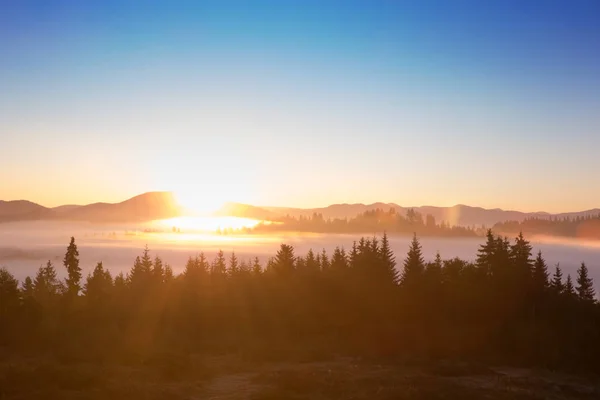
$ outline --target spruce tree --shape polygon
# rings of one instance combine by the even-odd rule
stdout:
[[[163,278],[163,282],[164,284],[168,284],[172,282],[174,280],[174,276],[172,268],[169,264],[165,264]]]
[[[2,329],[12,323],[12,318],[17,312],[20,302],[20,295],[18,287],[18,282],[15,278],[6,268],[2,267],[0,270],[0,339],[2,339]]]
[[[24,297],[32,297],[34,293],[34,286],[33,281],[31,277],[27,276],[24,281],[22,287],[22,292]]]
[[[379,248],[379,254],[382,264],[383,269],[387,272],[388,277],[393,284],[397,284],[399,280],[399,274],[396,268],[396,259],[394,254],[391,249],[388,237],[386,231],[383,234],[381,245]]]
[[[510,248],[510,256],[512,261],[512,265],[515,267],[517,275],[516,279],[525,279],[532,275],[533,261],[531,258],[532,247],[528,241],[524,239],[522,232],[517,236],[515,242]]]
[[[320,267],[321,271],[326,271],[328,270],[330,266],[330,262],[326,251],[324,248],[321,253],[320,262]]]
[[[48,260],[47,264],[39,269],[33,282],[33,286],[35,297],[42,303],[59,294],[60,294],[62,288],[58,279],[56,271],[51,261]]]
[[[213,262],[211,269],[211,274],[215,276],[225,276],[227,272],[227,266],[223,250],[219,250]]]
[[[291,275],[295,271],[296,267],[296,259],[294,255],[294,248],[290,245],[285,244],[281,244],[279,249],[272,263],[272,267],[275,272],[281,275]]]
[[[229,260],[228,275],[232,277],[238,275],[240,271],[240,269],[237,257],[235,253],[236,252],[232,252]]]
[[[255,257],[253,261],[252,268],[252,273],[256,276],[260,276],[262,273],[262,267],[260,263],[260,261],[258,257]]]
[[[443,263],[439,251],[438,251],[433,262],[430,262],[426,264],[425,274],[427,275],[428,281],[432,280],[436,281],[437,280],[441,281],[442,267]]]
[[[563,293],[564,289],[564,286],[562,280],[563,276],[562,271],[558,263],[557,265],[556,263],[555,272],[553,275],[552,280],[550,284],[550,286],[554,293],[559,294]]]
[[[152,271],[155,283],[158,284],[162,284],[164,280],[164,278],[165,268],[164,270],[162,259],[157,255],[155,257]]]
[[[477,266],[481,268],[489,276],[492,272],[494,260],[494,257],[497,245],[497,240],[493,234],[491,229],[488,229],[486,235],[486,240],[485,244],[481,245],[478,250],[476,262]]]
[[[541,249],[538,253],[533,266],[533,276],[532,274],[533,281],[533,285],[534,289],[537,293],[541,293],[547,289],[549,285],[548,278],[548,273],[547,266],[544,259],[543,260]]]
[[[570,298],[574,298],[575,296],[575,292],[570,274],[568,274],[567,277],[566,283],[564,287],[564,295],[565,295]]]
[[[595,292],[593,286],[593,281],[589,276],[587,266],[582,262],[580,267],[577,271],[577,295],[579,299],[585,302],[593,303],[595,300]]]
[[[319,261],[315,255],[311,247],[309,250],[305,259],[305,264],[306,272],[312,274],[314,274],[318,272],[320,268],[320,264]]]
[[[88,299],[92,302],[98,303],[106,299],[112,290],[113,280],[109,271],[103,268],[103,262],[98,262],[92,273],[88,275],[83,290],[83,292]]]
[[[332,272],[338,273],[342,273],[348,269],[348,262],[347,257],[343,248],[337,247],[334,250],[331,260],[330,267]]]
[[[66,286],[67,292],[70,296],[77,296],[81,288],[80,282],[82,277],[81,270],[79,266],[79,255],[77,247],[74,237],[71,237],[71,240],[66,252],[63,262],[63,264],[67,270]]]
[[[407,255],[407,257],[404,262],[404,269],[402,273],[400,282],[402,286],[415,286],[420,282],[424,272],[425,264],[422,254],[421,246],[417,238],[416,234],[414,234]]]

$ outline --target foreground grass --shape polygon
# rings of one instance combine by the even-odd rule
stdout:
[[[356,400],[379,399],[488,399],[492,400],[515,399],[600,399],[600,382],[594,379],[526,369],[494,368],[469,364],[441,363],[422,365],[393,364],[381,365],[348,359],[313,362],[261,362],[245,360],[234,356],[224,357],[200,357],[185,355],[159,354],[125,362],[95,363],[49,359],[6,359],[0,363],[0,400],[37,398],[56,399],[238,399],[261,400],[290,399],[352,399]]]

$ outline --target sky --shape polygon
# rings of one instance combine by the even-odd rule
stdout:
[[[594,0],[402,1],[299,1],[4,1],[0,15],[0,200],[27,199],[48,206],[122,200],[147,191],[173,190],[207,207],[227,200],[263,205],[309,207],[340,203],[395,202],[404,206],[461,204],[528,211],[572,211],[600,207],[600,23],[600,3]]]

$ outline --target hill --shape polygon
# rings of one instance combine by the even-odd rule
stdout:
[[[51,209],[49,209],[40,205],[26,200],[4,201],[0,200],[0,222],[7,222],[25,220],[31,220],[42,219],[50,217],[52,213]]]
[[[22,200],[16,201],[0,201],[0,222],[9,222],[31,220],[56,220],[102,222],[139,222],[176,217],[184,214],[184,210],[177,204],[172,193],[168,192],[148,192],[119,203],[97,203],[79,206],[75,205],[68,205],[52,208],[48,208],[32,202]]]
[[[61,214],[56,216],[60,219],[75,220],[83,220],[93,222],[139,222],[176,217],[181,215],[183,211],[177,204],[172,193],[168,192],[148,192],[116,204],[108,203],[96,203],[77,207],[73,207],[63,210]]]

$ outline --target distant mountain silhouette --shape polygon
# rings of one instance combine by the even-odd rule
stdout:
[[[432,215],[438,223],[444,221],[451,225],[462,226],[491,227],[500,222],[511,221],[520,222],[528,218],[575,217],[597,216],[600,212],[599,208],[578,212],[552,214],[544,212],[529,213],[517,211],[497,209],[488,209],[464,205],[457,205],[450,207],[423,206],[415,207],[404,207],[394,203],[350,204],[334,204],[326,207],[314,208],[299,208],[260,206],[230,202],[225,204],[212,214],[216,216],[231,216],[264,220],[275,220],[289,215],[296,218],[309,217],[316,213],[321,215],[326,219],[336,219],[353,218],[362,213],[377,209],[388,210],[393,207],[397,213],[405,214],[409,208],[423,215]],[[75,220],[95,222],[142,222],[157,219],[170,218],[190,214],[190,212],[177,204],[173,192],[148,192],[119,203],[97,203],[86,205],[66,205],[50,208],[25,200],[9,201],[0,201],[0,222],[6,222],[26,220]]]
[[[288,215],[297,218],[301,216],[308,217],[315,213],[322,214],[324,219],[347,218],[352,218],[361,213],[378,209],[388,210],[393,207],[397,213],[405,214],[409,208],[425,216],[430,213],[438,222],[444,221],[457,226],[482,226],[491,227],[498,222],[511,221],[522,221],[527,218],[535,217],[539,218],[562,217],[572,217],[594,215],[600,214],[600,209],[595,209],[577,212],[554,214],[543,212],[537,212],[529,213],[517,211],[497,209],[487,209],[464,205],[457,205],[450,207],[420,206],[416,207],[405,207],[392,203],[383,203],[379,202],[371,204],[336,204],[326,207],[309,209],[277,207],[262,207],[262,209],[284,216]]]
[[[119,203],[97,203],[79,206],[75,205],[68,205],[51,208],[47,208],[32,202],[24,201],[0,201],[0,222],[5,222],[27,220],[74,220],[94,222],[139,222],[176,217],[184,214],[184,210],[177,204],[172,193],[168,192],[148,192]]]
[[[213,216],[232,216],[237,217],[254,219],[261,220],[268,220],[280,217],[280,214],[263,208],[246,204],[229,202],[224,204],[221,208],[213,213]]]
[[[82,220],[94,222],[124,222],[147,221],[157,219],[162,219],[176,217],[182,214],[182,210],[177,204],[172,193],[168,192],[149,192],[116,204],[106,203],[96,203],[83,206],[68,208],[62,212],[61,219],[78,220]]]
[[[31,220],[42,219],[50,217],[52,213],[51,209],[47,208],[35,203],[26,200],[4,201],[0,200],[0,222],[5,222],[25,220]]]

